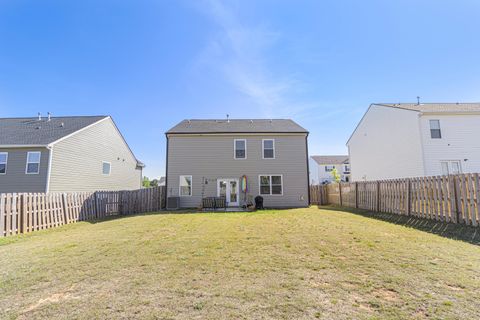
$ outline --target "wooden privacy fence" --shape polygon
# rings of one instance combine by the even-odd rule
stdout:
[[[115,215],[124,215],[145,212],[153,212],[165,208],[165,186],[131,191],[108,191],[61,193],[22,193],[0,194],[0,237],[46,229],[80,221],[94,220]]]
[[[480,226],[480,179],[478,173],[465,174],[388,180],[344,183],[315,186],[311,186],[311,204],[334,204],[342,206],[369,210],[377,212],[384,212],[448,222],[458,223],[475,226]]]

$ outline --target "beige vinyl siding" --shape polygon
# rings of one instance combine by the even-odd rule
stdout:
[[[53,145],[51,174],[49,192],[66,191],[122,190],[137,189],[141,187],[141,170],[136,170],[136,161],[110,118],[108,118]],[[103,161],[111,163],[111,175],[102,174]]]
[[[48,170],[49,150],[46,148],[10,148],[6,149],[0,148],[0,152],[8,152],[7,171],[5,175],[1,174],[0,177],[0,193],[27,192],[45,192],[46,188],[47,174]],[[26,169],[27,153],[37,151],[41,152],[40,166],[38,174],[26,174]]]
[[[306,152],[305,134],[291,135],[170,135],[168,146],[168,186],[167,195],[172,196],[179,196],[179,175],[192,175],[193,195],[180,198],[180,206],[185,207],[200,207],[202,197],[217,196],[217,178],[240,178],[246,174],[248,181],[248,199],[252,201],[255,196],[259,195],[259,175],[283,175],[283,195],[264,195],[264,204],[268,207],[300,207],[308,205],[308,179],[306,163],[307,159]],[[247,159],[234,160],[234,139],[247,139]],[[262,139],[275,139],[275,159],[262,159]],[[240,205],[244,199],[242,195]]]

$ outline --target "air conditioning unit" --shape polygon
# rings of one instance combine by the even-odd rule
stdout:
[[[180,198],[178,197],[168,197],[167,200],[167,204],[166,206],[167,210],[174,210],[179,209],[180,205]]]

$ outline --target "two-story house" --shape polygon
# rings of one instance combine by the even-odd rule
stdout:
[[[107,116],[87,116],[53,117],[48,116],[44,118],[0,118],[0,193],[27,192],[51,192],[137,189],[141,187],[141,181],[143,164],[136,159],[111,117]]]
[[[308,157],[307,142],[308,132],[294,121],[285,119],[263,120],[225,119],[227,120],[184,120],[166,132],[167,148],[166,183],[167,197],[180,197],[180,207],[200,207],[204,197],[225,197],[228,205],[232,207],[243,206],[253,202],[257,195],[263,196],[265,207],[305,207],[309,205]]]
[[[352,174],[352,180],[356,181],[453,174],[460,173],[480,172],[480,103],[424,103],[410,104],[371,104],[347,143],[350,159]]]
[[[310,173],[310,184],[312,185],[327,184],[333,182],[334,180],[332,173],[334,169],[336,169],[341,181],[344,182],[350,182],[350,166],[349,159],[348,155],[315,155],[310,157],[310,163],[309,167]]]

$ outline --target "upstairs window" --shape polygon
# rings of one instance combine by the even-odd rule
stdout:
[[[247,156],[246,151],[246,140],[244,139],[235,139],[234,142],[234,158],[237,159],[246,159]]]
[[[181,175],[179,178],[180,179],[179,184],[179,195],[182,196],[192,196],[192,176]]]
[[[263,195],[282,195],[283,193],[283,180],[281,175],[261,175],[260,177],[259,175],[260,185],[260,194]]]
[[[431,138],[434,139],[441,139],[441,133],[440,124],[439,120],[430,120],[430,128]]]
[[[8,153],[6,152],[0,152],[0,174],[6,174],[7,166],[8,157]]]
[[[325,168],[325,172],[332,172],[335,167],[334,165],[326,165]]]
[[[102,162],[102,174],[105,175],[110,175],[111,171],[111,163],[107,162],[103,161],[105,162]]]
[[[344,172],[350,172],[350,166],[349,165],[345,165],[344,168]]]
[[[263,139],[262,142],[263,148],[262,146],[263,152],[263,159],[274,159],[275,157],[275,144],[274,139]]]
[[[41,152],[28,152],[27,155],[26,174],[38,174],[39,172],[41,156]]]

